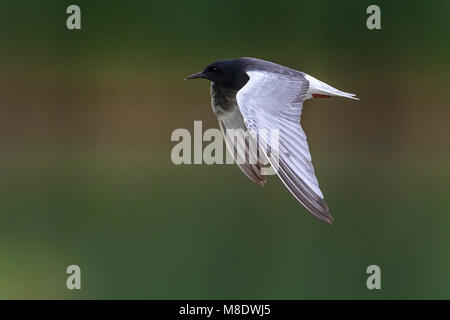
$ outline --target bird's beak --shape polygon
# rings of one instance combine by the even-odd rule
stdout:
[[[193,79],[204,78],[205,78],[205,74],[204,76],[203,72],[200,72],[193,74],[186,77],[185,80]]]

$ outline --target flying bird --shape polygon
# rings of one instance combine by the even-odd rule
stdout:
[[[359,100],[354,94],[340,91],[305,73],[271,62],[254,58],[238,58],[234,59],[217,61],[209,65],[202,71],[186,77],[186,79],[194,79],[203,78],[211,81],[211,93],[212,108],[217,117],[224,136],[227,129],[260,130],[278,130],[279,134],[278,146],[269,145],[273,142],[266,141],[269,148],[278,148],[278,161],[276,173],[290,192],[305,208],[322,221],[332,224],[333,220],[314,172],[306,136],[300,124],[300,119],[304,100],[315,98],[326,98],[336,96]],[[245,175],[254,182],[262,186],[267,181],[261,171],[262,167],[261,162],[253,163],[247,162],[237,164]],[[274,164],[270,152],[265,154],[269,163]]]

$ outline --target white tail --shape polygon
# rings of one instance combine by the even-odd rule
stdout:
[[[333,96],[337,96],[344,97],[352,99],[359,100],[359,98],[355,98],[355,94],[345,92],[338,90],[319,80],[309,75],[305,74],[304,73],[305,78],[309,81],[309,87],[305,99],[309,99],[314,97],[313,95]]]

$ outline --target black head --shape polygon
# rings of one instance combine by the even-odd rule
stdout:
[[[224,86],[230,89],[238,90],[242,88],[247,82],[249,78],[245,71],[242,63],[237,59],[232,60],[228,60],[218,61],[211,64],[206,67],[204,71],[190,75],[184,79],[192,79],[203,78]]]

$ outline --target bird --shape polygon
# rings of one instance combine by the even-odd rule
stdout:
[[[341,91],[305,73],[265,60],[247,57],[238,58],[217,61],[208,65],[203,71],[189,75],[184,79],[206,79],[211,82],[210,91],[212,108],[217,118],[222,132],[226,139],[226,131],[230,129],[241,129],[245,131],[270,130],[278,130],[279,134],[278,145],[274,146],[272,141],[265,139],[268,149],[264,154],[270,164],[275,164],[269,149],[278,149],[278,159],[276,174],[294,197],[299,202],[311,213],[320,220],[332,225],[334,220],[331,214],[314,172],[306,136],[301,126],[300,121],[304,101],[308,99],[320,98],[341,97],[358,100],[355,94]],[[246,161],[237,164],[245,175],[254,182],[262,186],[266,183],[266,178],[262,173],[262,162],[253,163]],[[254,139],[261,138],[253,134]],[[225,139],[228,147],[230,142]]]

